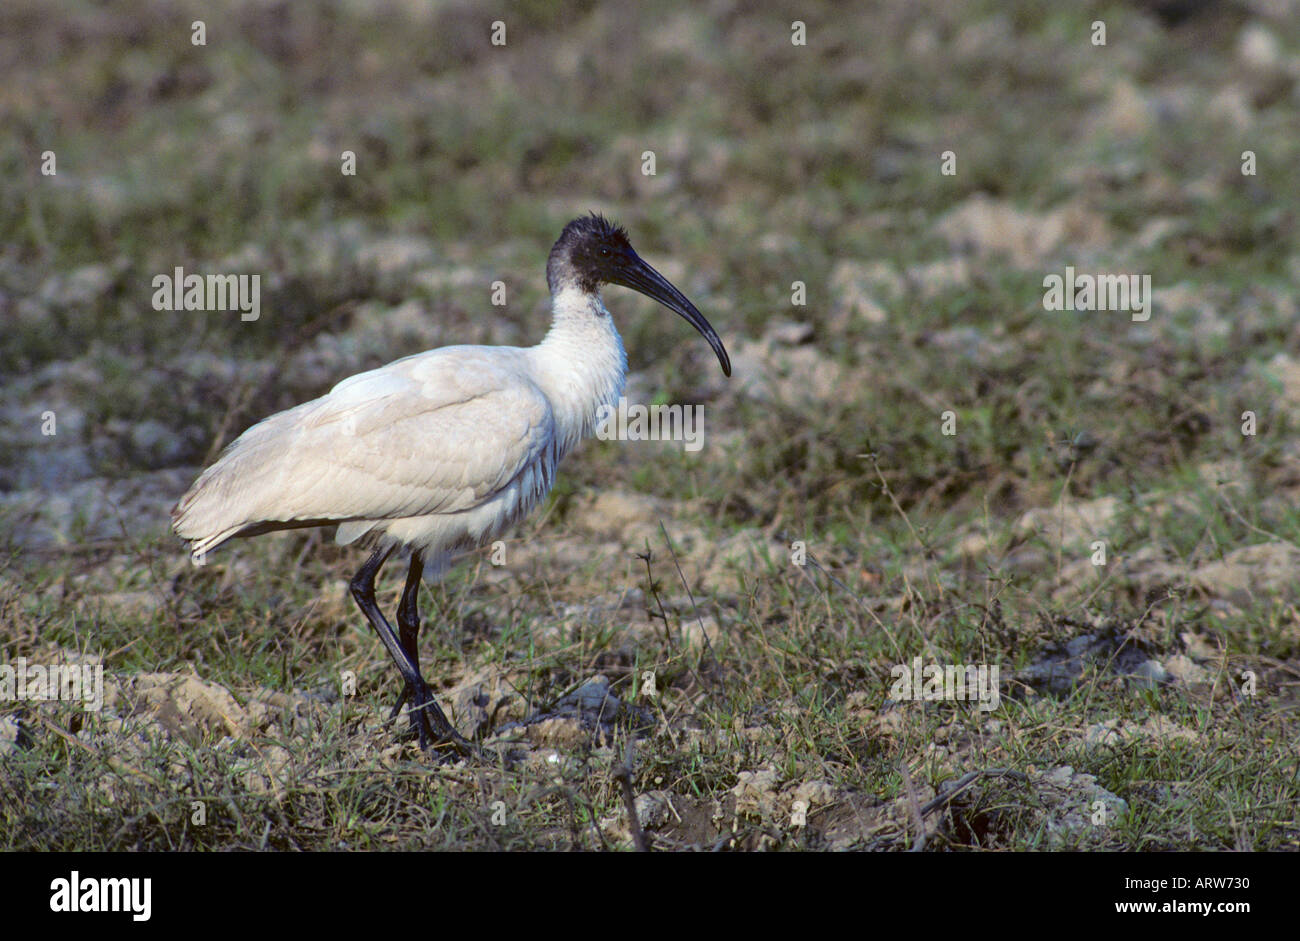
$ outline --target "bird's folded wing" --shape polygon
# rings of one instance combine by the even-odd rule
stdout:
[[[475,353],[455,355],[459,347],[408,358],[344,381],[324,397],[275,415],[247,430],[198,480],[174,511],[176,531],[186,539],[211,541],[216,535],[267,522],[387,519],[464,511],[478,506],[542,458],[555,439],[554,419],[546,396],[507,360]]]

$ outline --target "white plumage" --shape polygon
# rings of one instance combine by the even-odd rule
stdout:
[[[339,522],[338,542],[346,545],[373,531],[394,543],[428,551],[429,569],[440,568],[445,554],[493,540],[522,518],[550,491],[560,459],[593,430],[599,406],[616,402],[624,387],[626,357],[621,340],[599,296],[569,288],[554,299],[554,325],[542,343],[532,348],[455,346],[420,353],[344,380],[322,397],[274,415],[246,430],[202,475],[178,505],[173,528],[201,555],[242,531],[265,524]]]

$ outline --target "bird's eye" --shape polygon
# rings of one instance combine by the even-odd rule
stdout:
[[[602,247],[599,251],[600,256],[605,258],[610,257],[611,253],[610,249],[606,247]]]

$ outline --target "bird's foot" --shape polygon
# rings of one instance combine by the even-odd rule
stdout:
[[[407,684],[390,714],[390,720],[398,715],[403,706],[411,702],[408,717],[410,725],[410,737],[417,740],[422,751],[430,752],[441,758],[478,756],[483,753],[480,747],[461,736],[452,725],[437,703],[432,692],[426,684],[413,691],[411,685]]]

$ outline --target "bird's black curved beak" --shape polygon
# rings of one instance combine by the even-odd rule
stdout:
[[[636,291],[655,300],[677,313],[690,323],[707,341],[715,353],[726,376],[731,377],[731,365],[729,357],[719,336],[707,320],[689,300],[670,282],[645,261],[633,253],[631,258],[616,272],[609,276],[610,281]]]

